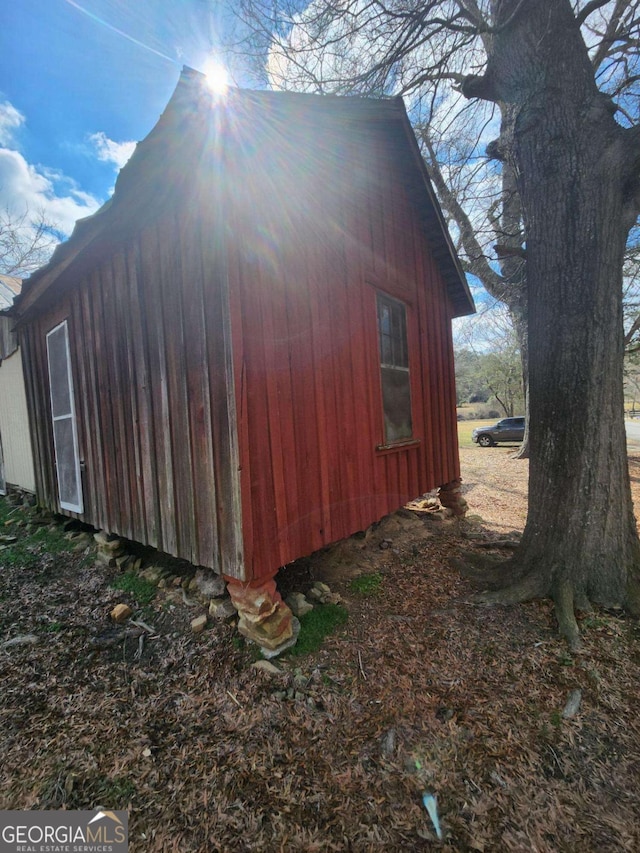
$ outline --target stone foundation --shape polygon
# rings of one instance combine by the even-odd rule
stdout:
[[[296,639],[292,612],[282,599],[277,589],[274,578],[262,579],[246,583],[227,577],[227,588],[233,604],[239,615],[238,629],[243,636],[256,643],[271,656],[279,653],[294,644]]]
[[[461,479],[459,478],[439,487],[438,492],[438,498],[442,506],[451,510],[454,515],[458,517],[463,517],[466,513],[468,509],[468,505],[466,501],[462,496],[461,487]]]

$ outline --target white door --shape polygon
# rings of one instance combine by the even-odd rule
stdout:
[[[6,487],[5,470],[3,453],[2,446],[2,439],[0,434],[0,495],[6,495]]]
[[[50,388],[51,407],[53,422],[55,457],[60,505],[62,509],[79,513],[83,513],[83,504],[74,398],[67,321],[64,321],[47,334],[47,346]]]

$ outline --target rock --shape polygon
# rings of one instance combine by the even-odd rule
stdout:
[[[451,514],[457,517],[463,517],[466,513],[468,508],[468,504],[462,496],[461,480],[457,479],[441,486],[438,490],[438,498],[442,506],[446,509],[451,510]]]
[[[113,534],[107,533],[104,531],[99,531],[94,534],[94,539],[101,549],[111,552],[118,550],[122,544],[121,539],[117,536]]]
[[[82,544],[84,547],[95,544],[93,535],[82,531],[71,531],[65,534],[65,539],[66,539],[77,544]]]
[[[292,593],[287,597],[286,602],[294,615],[299,618],[303,616],[307,613],[313,610],[313,604],[310,603],[302,593]]]
[[[140,576],[156,586],[160,580],[166,576],[167,572],[159,566],[149,566],[140,572]]]
[[[395,752],[396,748],[396,732],[394,728],[392,728],[381,738],[380,745],[380,750],[382,755],[387,758],[391,758]]]
[[[293,614],[281,598],[273,578],[269,578],[247,584],[236,582],[229,582],[228,589],[233,603],[239,614],[238,631],[248,639],[255,642],[264,649],[278,653],[286,647],[293,634],[292,625]]]
[[[263,656],[267,659],[271,659],[277,656],[287,649],[296,644],[300,631],[300,621],[287,609],[290,616],[291,636],[282,642],[274,648],[269,648],[261,645],[261,649]],[[240,623],[237,628],[241,630]]]
[[[226,595],[226,584],[223,578],[209,569],[199,568],[196,572],[193,582],[193,589],[196,590],[204,597],[208,599],[220,597]],[[191,583],[188,589],[192,589]]]
[[[299,689],[307,689],[310,679],[306,676],[298,669],[295,674],[292,681],[294,688]]]
[[[131,607],[125,604],[121,603],[115,606],[110,613],[112,620],[119,624],[125,621],[131,616],[133,612]]]
[[[212,598],[209,604],[209,614],[212,618],[223,621],[224,620],[235,616],[237,612],[230,598],[226,597],[218,597],[216,598]]]
[[[191,629],[194,634],[199,634],[203,632],[207,624],[208,618],[206,614],[202,614],[191,621]]]
[[[307,594],[308,598],[312,600],[317,603],[323,603],[325,597],[318,589],[312,588]]]
[[[114,550],[106,549],[101,546],[99,546],[97,550],[98,557],[101,557],[109,561],[109,566],[115,567],[117,558],[125,554],[125,550],[123,546],[119,546],[118,548]]]
[[[576,689],[570,692],[567,702],[562,712],[562,719],[572,719],[578,712],[581,704],[582,696],[582,692],[580,689]]]
[[[318,603],[327,603],[329,597],[332,593],[330,587],[326,584],[318,581],[317,580],[307,594],[307,598]]]
[[[258,660],[251,665],[252,668],[266,673],[272,675],[279,675],[282,671],[268,660]]]

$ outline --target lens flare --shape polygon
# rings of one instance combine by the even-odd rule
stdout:
[[[210,59],[204,64],[203,71],[207,79],[207,83],[212,92],[221,96],[225,95],[229,86],[229,77],[226,67],[216,60]]]

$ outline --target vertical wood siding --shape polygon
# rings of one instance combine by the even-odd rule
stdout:
[[[83,464],[84,521],[232,576],[243,576],[240,516],[232,510],[239,505],[237,452],[230,433],[233,390],[226,351],[229,343],[224,264],[212,267],[210,233],[203,234],[202,220],[168,217],[142,230],[136,240],[104,250],[64,299],[27,326],[23,335],[32,368],[29,393],[35,431],[39,495],[46,505],[59,512],[48,400],[48,377],[44,344],[47,332],[62,318],[68,318],[73,375],[77,403],[80,454]]]
[[[229,148],[220,195],[206,181],[163,207],[157,221],[116,230],[63,273],[55,307],[43,310],[23,328],[22,339],[30,371],[28,397],[32,418],[38,494],[47,505],[58,511],[45,348],[46,332],[68,318],[83,475],[85,521],[243,580],[273,574],[281,565],[364,528],[408,500],[459,476],[450,304],[401,164],[407,156],[381,124],[381,134],[333,125],[328,117],[310,127],[288,121],[277,127],[271,114],[264,128],[252,123],[250,136]],[[379,451],[385,442],[375,296],[378,289],[406,304],[415,444]]]
[[[248,577],[268,574],[289,561],[364,528],[415,497],[459,476],[451,323],[452,309],[422,226],[404,185],[393,146],[383,139],[351,133],[350,142],[338,147],[288,129],[291,158],[290,178],[275,182],[270,175],[283,173],[278,162],[263,153],[251,154],[237,167],[253,177],[235,196],[233,257],[230,274],[241,457],[245,555]],[[380,289],[407,304],[415,446],[379,451],[384,435],[377,332],[376,290]],[[331,175],[331,181],[310,183],[306,174],[295,171],[295,151],[304,149],[312,175]]]

